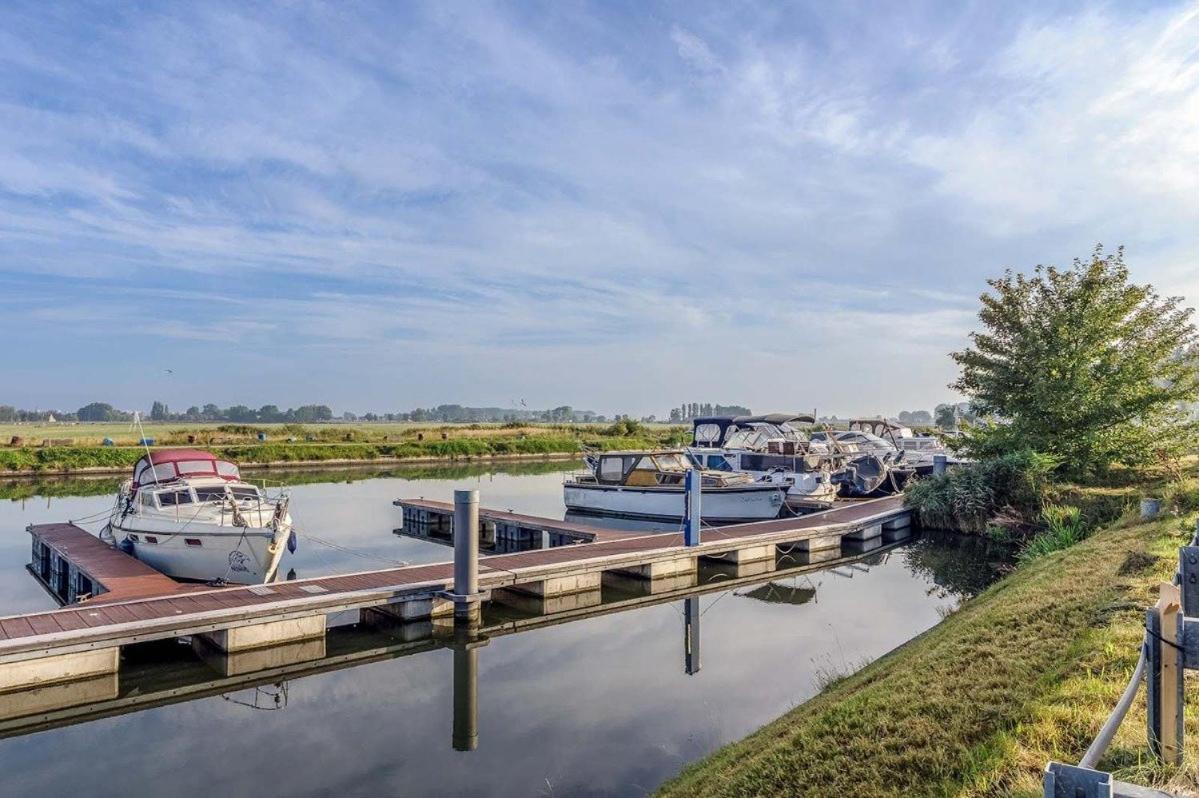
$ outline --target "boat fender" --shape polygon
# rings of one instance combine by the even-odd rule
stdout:
[[[126,537],[117,544],[117,548],[121,551],[132,556],[134,553],[134,546],[131,540]]]
[[[289,534],[287,546],[289,553],[293,554],[297,551],[298,545],[298,537],[296,532],[293,528]]]

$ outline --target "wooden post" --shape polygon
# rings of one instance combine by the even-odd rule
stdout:
[[[1177,765],[1182,764],[1183,728],[1183,716],[1182,711],[1184,664],[1180,645],[1182,620],[1181,607],[1181,592],[1178,586],[1164,582],[1160,587],[1158,602],[1150,612],[1150,662],[1151,666],[1148,676],[1151,688],[1149,695],[1151,701],[1150,722],[1150,744],[1155,753],[1165,763]]]

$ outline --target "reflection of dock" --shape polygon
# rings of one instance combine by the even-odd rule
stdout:
[[[454,653],[454,748],[470,751],[477,741],[478,659],[488,640],[578,620],[681,601],[684,620],[681,638],[684,672],[694,674],[700,668],[699,597],[762,584],[764,579],[783,580],[857,562],[869,561],[897,543],[864,554],[856,547],[832,556],[781,555],[767,575],[745,573],[733,564],[702,563],[691,586],[674,585],[656,592],[646,584],[637,592],[621,581],[607,582],[595,605],[542,614],[500,606],[485,614],[478,630],[465,637],[451,622],[406,621],[386,613],[363,611],[360,624],[329,629],[325,637],[254,648],[231,654],[220,652],[196,637],[190,650],[184,647],[138,646],[129,650],[121,671],[0,694],[0,738],[14,737],[175,704],[279,684],[362,665],[448,648]]]
[[[152,589],[132,575],[128,584],[113,576],[100,597],[53,611],[0,618],[0,694],[116,674],[124,645],[191,636],[209,651],[235,658],[282,644],[325,639],[328,615],[353,609],[406,622],[434,620],[454,615],[455,607],[446,594],[454,581],[454,564],[446,562],[246,587],[211,588],[170,582],[170,593],[147,595],[136,591]],[[604,610],[603,589],[624,593],[634,602],[647,597],[680,596],[698,587],[701,569],[722,568],[731,579],[748,579],[776,571],[779,551],[793,553],[812,565],[839,558],[845,552],[908,537],[910,521],[899,497],[863,502],[813,515],[706,530],[699,545],[686,546],[682,533],[638,534],[596,530],[592,541],[484,558],[478,562],[477,590],[489,593],[490,603],[513,605],[520,612],[565,618]],[[34,542],[33,570],[41,578],[49,549],[69,575],[92,573],[87,591],[76,584],[75,594],[94,592],[102,577],[89,569],[99,556],[131,559],[119,552],[82,541],[87,532],[62,525],[30,526]],[[75,537],[79,546],[53,547],[55,536]],[[568,523],[542,519],[543,525],[564,532]],[[506,513],[522,525],[538,520]],[[421,512],[439,511],[426,502]],[[573,523],[574,533],[589,528]],[[132,570],[136,561],[119,561]]]

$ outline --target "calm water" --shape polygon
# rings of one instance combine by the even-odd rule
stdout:
[[[684,601],[679,600],[493,637],[477,650],[477,750],[458,752],[452,745],[455,657],[467,656],[444,645],[356,627],[330,630],[324,671],[271,680],[257,687],[227,680],[175,642],[128,651],[119,688],[126,705],[144,705],[113,717],[72,719],[71,724],[0,740],[6,795],[249,795],[578,795],[644,795],[689,762],[747,733],[817,693],[822,679],[857,668],[923,631],[992,579],[1000,556],[963,539],[926,537],[846,565],[708,592],[698,598],[700,670],[689,675],[685,664]],[[283,565],[301,577],[449,558],[449,548],[392,534],[400,519],[395,497],[450,499],[454,488],[477,487],[483,506],[562,518],[560,466],[541,465],[518,474],[436,469],[378,474],[292,475],[292,512],[301,531],[300,550]],[[0,484],[0,521],[0,612],[8,614],[54,606],[23,569],[30,553],[26,524],[83,517],[108,508],[116,483]]]

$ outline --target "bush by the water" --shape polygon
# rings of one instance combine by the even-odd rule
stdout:
[[[930,528],[954,530],[973,533],[984,533],[997,518],[1019,525],[1032,526],[1038,522],[1047,503],[1050,476],[1057,464],[1054,458],[1030,451],[1018,451],[994,458],[953,468],[943,475],[921,479],[909,487],[906,494],[906,504],[917,512],[923,525]]]
[[[1042,511],[1041,520],[1044,530],[1036,534],[1024,545],[1018,556],[1019,563],[1023,564],[1050,553],[1071,547],[1088,536],[1089,530],[1080,508],[1066,505],[1049,504]]]

